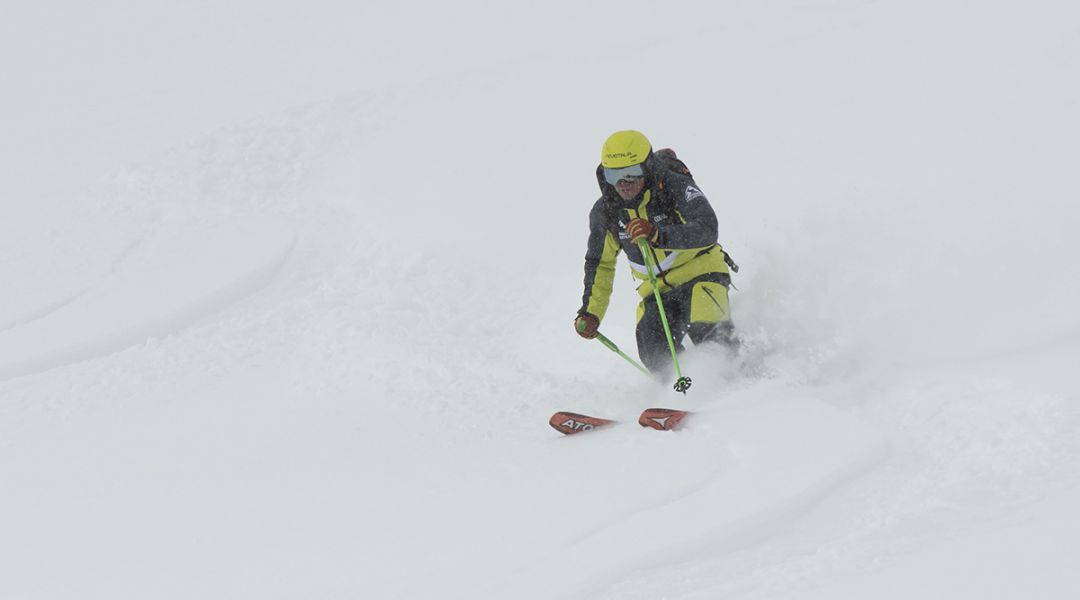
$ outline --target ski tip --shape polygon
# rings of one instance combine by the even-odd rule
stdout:
[[[555,429],[561,433],[568,435],[589,431],[615,423],[615,421],[571,412],[560,411],[553,414],[548,423]]]
[[[690,413],[686,411],[662,408],[650,408],[642,412],[638,421],[641,426],[658,430],[668,431],[678,428],[683,421]]]

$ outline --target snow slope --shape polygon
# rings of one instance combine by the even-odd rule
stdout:
[[[781,2],[532,4],[271,3],[49,3],[11,8],[0,27],[5,86],[0,215],[0,482],[0,597],[21,598],[741,598],[1074,597],[1069,558],[1080,550],[1080,410],[1072,373],[1080,357],[1079,283],[1070,274],[1080,216],[1074,165],[1080,163],[1080,10],[1065,1],[1012,2],[787,0]],[[732,302],[747,356],[691,348],[683,362],[696,384],[685,398],[643,378],[606,349],[572,334],[596,155],[606,134],[629,126],[680,152],[721,215],[721,240],[742,266]],[[603,433],[564,439],[545,424],[561,408],[629,421]],[[604,333],[629,350],[636,293],[621,269]],[[695,410],[686,430],[659,434],[631,424],[638,411],[659,404]]]

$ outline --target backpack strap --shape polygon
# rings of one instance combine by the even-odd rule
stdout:
[[[655,156],[669,169],[693,179],[692,173],[683,161],[678,158],[674,150],[670,148],[665,148],[657,151]]]

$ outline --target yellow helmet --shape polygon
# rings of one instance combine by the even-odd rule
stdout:
[[[606,168],[618,169],[643,163],[651,151],[651,145],[648,139],[640,132],[633,130],[625,130],[616,132],[609,136],[603,145],[601,160],[602,166]]]

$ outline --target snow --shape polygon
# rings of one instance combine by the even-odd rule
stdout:
[[[49,3],[9,7],[0,26],[0,67],[6,73],[0,181],[0,548],[0,598],[897,598],[1076,597],[1072,559],[1080,548],[1080,398],[1072,376],[1080,357],[1079,282],[1069,274],[1078,251],[1080,9],[1065,1],[1012,2],[785,0],[779,2],[538,4],[271,2]],[[741,266],[731,304],[749,350],[741,357],[694,347],[682,359],[695,384],[685,397],[646,379],[608,350],[573,334],[596,155],[606,134],[631,126],[679,152],[720,214],[721,240]],[[603,333],[631,351],[635,294],[623,259]],[[555,410],[574,410],[625,421],[611,430],[566,438],[545,424]],[[684,431],[657,433],[634,425],[637,412],[653,405],[693,410]]]
[[[252,220],[239,224],[223,224],[210,231],[176,228],[160,238],[147,240],[146,247],[127,255],[115,273],[102,279],[97,286],[55,310],[36,315],[33,319],[0,335],[0,377],[8,378],[112,353],[154,336],[167,334],[184,328],[193,322],[257,291],[271,280],[292,247],[293,233],[285,226]]]

